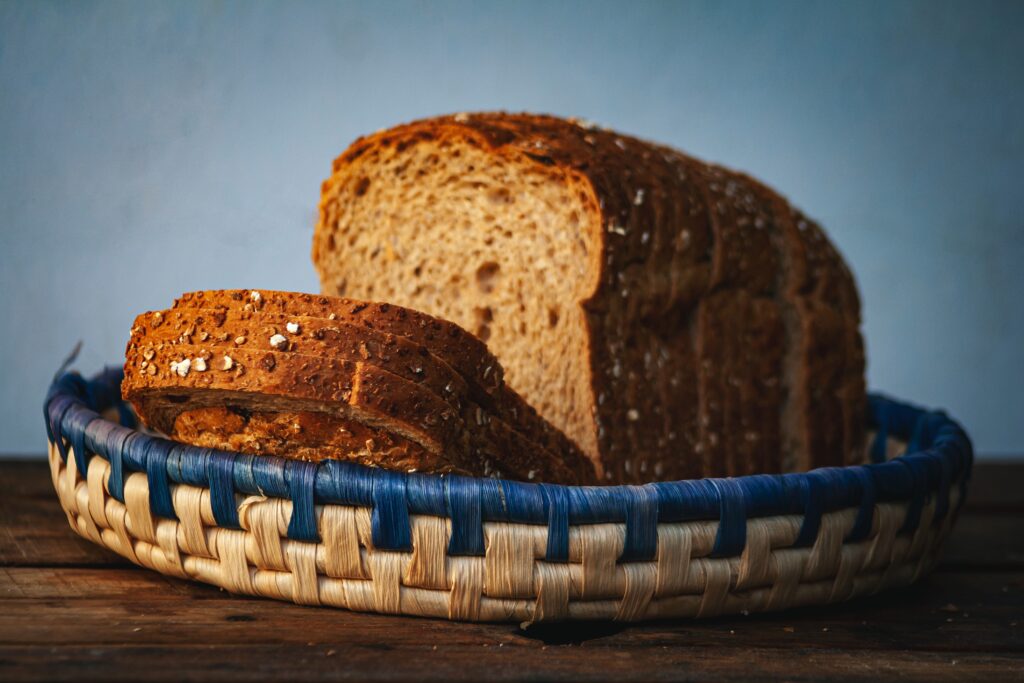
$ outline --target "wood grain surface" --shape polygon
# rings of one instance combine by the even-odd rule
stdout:
[[[538,625],[525,630],[513,625],[472,624],[356,613],[235,596],[206,585],[168,578],[140,568],[79,538],[69,529],[51,486],[45,460],[0,461],[0,657],[0,681],[43,680],[160,681],[195,680],[729,680],[1023,680],[1024,673],[1024,464],[977,465],[968,501],[938,569],[916,585],[852,603],[772,614],[693,621],[666,621],[627,626],[610,622]]]

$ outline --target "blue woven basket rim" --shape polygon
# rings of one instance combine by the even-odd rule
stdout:
[[[72,445],[79,470],[85,472],[91,454],[98,454],[112,465],[107,490],[122,502],[124,481],[131,472],[145,472],[149,480],[151,510],[161,517],[174,517],[169,488],[171,483],[210,488],[213,512],[219,526],[238,528],[235,493],[291,499],[294,505],[287,535],[292,539],[317,540],[315,505],[328,503],[372,507],[372,540],[377,549],[408,550],[411,546],[410,515],[432,515],[451,518],[450,554],[483,555],[483,522],[498,521],[547,525],[548,533],[547,560],[567,560],[570,526],[580,524],[625,523],[623,561],[651,559],[656,551],[658,523],[700,520],[719,521],[714,556],[731,556],[743,551],[747,519],[779,515],[803,515],[797,546],[813,545],[823,513],[849,508],[860,508],[848,542],[868,536],[876,502],[906,502],[908,511],[901,532],[914,532],[926,502],[935,499],[934,524],[957,511],[948,509],[949,488],[957,484],[965,495],[973,459],[972,445],[963,428],[941,411],[931,411],[877,394],[869,395],[867,422],[877,432],[871,448],[873,464],[792,473],[612,486],[571,486],[448,475],[397,472],[330,460],[317,463],[194,447],[136,431],[132,413],[120,397],[121,369],[109,368],[88,380],[75,372],[63,372],[51,385],[44,405],[47,433],[66,460],[66,441]],[[885,462],[885,444],[890,436],[907,442],[906,454]],[[121,425],[103,418],[98,413],[117,408]]]

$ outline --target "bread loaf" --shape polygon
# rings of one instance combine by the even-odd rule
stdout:
[[[291,299],[294,305],[300,295],[245,292],[244,299],[230,293],[204,293],[212,308],[189,306],[139,315],[126,351],[124,397],[132,401],[147,424],[189,444],[318,460],[326,456],[407,470],[492,475],[564,483],[590,483],[594,469],[565,437],[549,426],[526,432],[516,428],[530,422],[522,418],[532,412],[507,407],[524,403],[500,383],[500,366],[487,374],[494,398],[481,405],[473,397],[492,397],[479,386],[472,392],[467,381],[428,350],[409,338],[336,319],[258,312],[252,305],[254,295],[259,302]],[[504,417],[511,414],[517,426],[507,424]],[[452,328],[476,344],[466,332]]]
[[[772,191],[748,176],[696,160],[669,148],[572,121],[545,116],[476,113],[436,118],[404,125],[358,140],[335,161],[332,175],[324,182],[312,252],[324,294],[390,301],[450,320],[478,335],[506,368],[506,382],[582,448],[609,483],[805,469],[860,461],[866,406],[858,295],[851,273],[819,228]],[[478,358],[461,370],[479,371]]]

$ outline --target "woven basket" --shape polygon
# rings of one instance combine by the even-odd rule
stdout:
[[[136,430],[133,413],[119,398],[120,370],[108,370],[89,381],[72,372],[55,380],[44,406],[53,484],[74,531],[136,563],[169,575],[203,581],[234,592],[318,605],[464,620],[515,621],[697,617],[835,602],[910,583],[933,566],[965,496],[972,460],[971,444],[962,429],[942,413],[929,412],[878,396],[870,396],[871,465],[799,473],[607,487],[575,487],[420,474],[404,474],[333,461],[314,463],[190,447]],[[898,440],[906,444],[906,454],[893,458]]]

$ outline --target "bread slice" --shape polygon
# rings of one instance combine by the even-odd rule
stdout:
[[[516,431],[453,389],[459,378],[452,373],[445,379],[446,399],[418,381],[442,375],[430,355],[415,354],[415,365],[395,361],[399,355],[351,353],[347,345],[333,348],[316,333],[326,321],[304,318],[312,337],[302,338],[296,329],[287,344],[278,342],[276,351],[270,341],[276,330],[263,335],[268,322],[251,313],[241,320],[234,314],[193,310],[146,313],[137,318],[126,354],[125,397],[132,401],[147,424],[189,443],[222,447],[245,445],[248,452],[305,457],[310,448],[319,449],[321,456],[368,462],[375,458],[373,449],[357,448],[365,443],[359,425],[387,434],[373,439],[376,444],[396,443],[381,464],[425,471],[448,471],[568,483],[592,482],[593,468],[579,452],[553,452]],[[330,413],[335,424],[343,420],[360,439],[338,439],[324,432],[323,420],[283,441],[277,424],[310,422],[309,413]],[[209,411],[196,413],[197,408],[231,407],[239,417],[258,413],[258,419],[216,420]],[[346,340],[364,350],[370,334]],[[316,346],[314,354],[299,352],[305,342]],[[431,454],[431,459],[410,448],[411,443]],[[387,366],[404,373],[411,380],[387,371]]]
[[[324,294],[386,300],[445,318],[479,335],[505,367],[508,384],[584,450],[611,483],[801,469],[855,459],[863,439],[863,348],[859,333],[859,304],[851,274],[816,225],[798,219],[783,198],[747,176],[707,164],[660,145],[555,117],[498,113],[442,117],[406,124],[358,140],[335,161],[332,176],[324,182],[312,253]]]
[[[189,339],[200,339],[206,331],[206,343],[229,342],[241,337],[266,347],[272,333],[283,333],[302,348],[316,354],[358,351],[359,358],[381,364],[383,360],[397,361],[384,367],[412,381],[429,382],[432,390],[448,399],[470,400],[520,434],[560,457],[584,478],[592,468],[573,441],[547,421],[503,381],[504,370],[480,341],[451,323],[396,306],[297,293],[256,290],[200,291],[182,296],[170,312],[158,312],[175,333],[193,332]],[[267,323],[255,339],[246,334],[247,326],[240,327],[226,322],[229,316],[239,321],[256,316]],[[298,325],[302,339],[294,339],[287,331],[288,322]],[[415,372],[411,378],[404,370]]]

